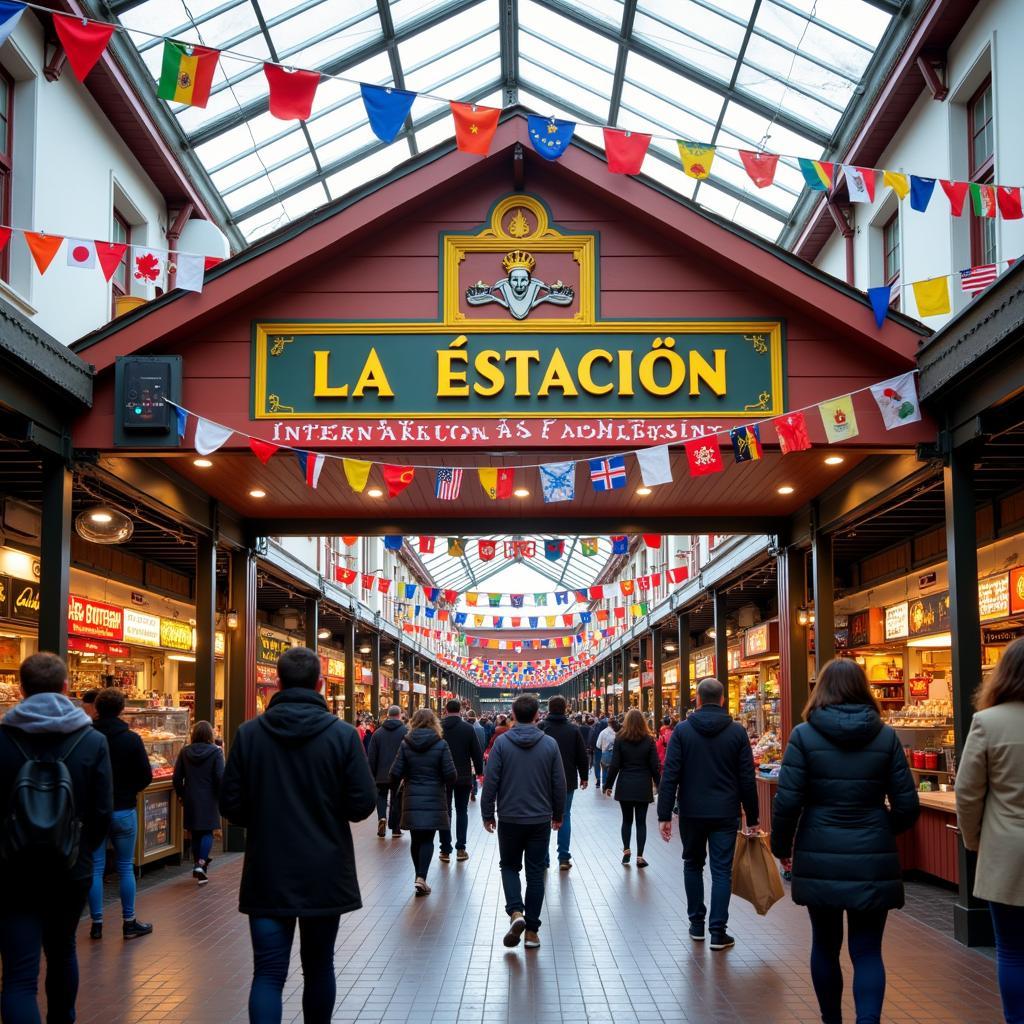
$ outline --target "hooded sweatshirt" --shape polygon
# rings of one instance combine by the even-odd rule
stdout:
[[[369,766],[378,786],[390,784],[390,771],[402,741],[408,731],[407,726],[397,717],[388,717],[373,734],[369,742],[368,753]]]
[[[92,725],[92,721],[82,709],[74,705],[68,697],[60,693],[44,692],[27,697],[8,711],[3,719],[3,726],[11,728],[15,728],[29,734],[48,733],[70,734],[86,726]]]
[[[221,827],[218,803],[224,768],[223,753],[215,743],[192,743],[181,750],[175,765],[173,779],[174,787],[184,804],[184,827],[192,831],[211,831]]]
[[[561,754],[557,742],[542,732],[536,725],[516,723],[511,729],[496,739],[488,760],[481,797],[481,811],[484,822],[495,820],[495,807],[502,823],[533,825],[562,820],[565,806],[566,784]]]
[[[101,716],[92,723],[95,729],[105,736],[109,747],[114,783],[114,811],[135,810],[139,793],[152,783],[152,771],[145,745],[140,736],[132,730],[124,720],[115,716]]]

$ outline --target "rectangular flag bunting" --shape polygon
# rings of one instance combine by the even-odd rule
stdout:
[[[691,475],[696,477],[720,472],[724,469],[716,435],[710,439],[697,439],[690,441],[684,445]]]
[[[404,586],[404,595],[407,600],[413,599],[417,588],[417,584],[406,583]]]
[[[591,480],[595,490],[599,492],[625,488],[627,477],[624,456],[612,456],[608,458],[589,460]]]
[[[445,589],[443,592],[444,599],[450,604],[454,604],[459,595],[458,591],[454,589]]]
[[[907,175],[902,173],[889,170],[883,170],[883,185],[892,188],[897,195],[898,199],[903,200],[910,193],[910,184]]]
[[[338,566],[335,571],[335,577],[337,582],[347,585],[355,581],[357,574],[356,570]]]
[[[628,554],[628,537],[621,535],[610,537],[612,545],[612,555],[624,555]]]
[[[985,218],[994,218],[996,214],[996,198],[994,186],[985,184],[970,183],[969,188],[974,216]]]
[[[498,593],[488,593],[488,602],[491,607],[500,607],[502,595]]]
[[[522,608],[524,604],[525,595],[521,594],[509,594],[511,608]]]
[[[217,50],[165,38],[160,78],[157,91],[160,98],[170,101],[205,108],[208,102],[219,55]]]
[[[131,250],[131,261],[129,267],[132,279],[146,285],[163,286],[166,272],[167,250],[132,245]]]
[[[461,557],[465,555],[466,541],[466,537],[448,537],[448,555],[451,557]]]
[[[873,386],[870,390],[880,410],[886,429],[890,430],[903,425],[920,421],[921,413],[917,395],[914,374],[910,372]]]
[[[936,179],[910,175],[910,204],[912,209],[918,212],[926,212],[935,187]]]
[[[487,497],[492,500],[510,498],[512,494],[514,481],[514,468],[480,467],[478,471],[479,480]]]
[[[269,95],[269,112],[273,117],[284,120],[305,120],[309,119],[320,78],[319,72],[289,68],[275,63],[267,62],[262,66],[268,83]]]
[[[657,447],[636,451],[636,456],[641,472],[644,485],[649,487],[671,483],[673,478],[671,473],[669,445],[662,445]]]
[[[948,314],[951,310],[948,277],[943,276],[923,281],[912,282],[912,287],[920,317]]]
[[[589,600],[598,601],[604,599],[605,594],[604,585],[596,585],[589,588]]]
[[[583,556],[590,557],[597,556],[599,548],[598,541],[596,537],[580,538],[581,551]]]
[[[93,269],[96,265],[96,253],[95,242],[88,240],[68,237],[66,250],[68,266],[83,269]]]
[[[828,442],[832,444],[849,440],[857,436],[859,432],[852,397],[847,395],[822,403],[818,407]]]
[[[1021,219],[1024,215],[1022,208],[1021,191],[1020,187],[1012,187],[996,186],[996,196],[1000,214],[1005,220]]]
[[[11,0],[0,0],[0,47],[6,41],[14,30],[26,8],[24,3]]]
[[[419,536],[418,553],[431,554],[435,553],[436,537],[430,536]]]
[[[798,158],[798,164],[807,187],[814,191],[827,191],[831,188],[834,166],[832,162],[821,161],[802,158]]]
[[[528,623],[530,628],[534,629],[538,628],[539,622],[539,617],[530,616],[532,617],[528,617]]]
[[[994,283],[998,276],[998,268],[996,264],[988,264],[961,270],[959,274],[962,290],[971,295],[976,295]]]
[[[385,594],[389,593],[392,582],[391,578],[387,578],[383,577],[378,577],[377,584],[377,588],[380,593]]]
[[[969,187],[969,183],[944,180],[940,180],[940,184],[948,199],[950,204],[951,215],[958,218],[962,215],[965,201],[968,194]]]
[[[699,180],[709,178],[715,154],[715,146],[691,143],[678,140],[677,145],[684,173],[688,176]]]
[[[368,480],[371,467],[371,463],[367,461],[344,458],[342,462],[345,475],[351,489],[357,493],[361,493],[364,489]],[[422,537],[421,539],[421,551],[422,549]]]
[[[475,607],[478,605],[479,593],[475,592],[467,592],[466,597],[467,605],[471,607]]]
[[[384,87],[362,83],[360,89],[363,102],[371,128],[376,136],[386,143],[392,142],[402,128],[411,109],[416,93],[389,87]]]
[[[493,560],[496,554],[496,541],[492,540],[478,540],[478,555],[481,561],[486,562]]]
[[[173,255],[175,270],[174,287],[201,294],[204,285],[205,259],[202,255],[181,253],[177,253]]]
[[[463,468],[456,468],[447,467],[437,470],[435,485],[435,497],[440,500],[454,500],[458,498],[460,492],[463,476]]]
[[[674,584],[678,584],[684,582],[688,577],[688,567],[682,566],[667,570],[666,575],[669,581]]]
[[[730,437],[736,462],[759,460],[762,456],[759,428],[756,424],[730,429]]]
[[[430,602],[435,603],[439,599],[440,593],[440,588],[432,587],[424,588],[425,595]]]
[[[875,171],[871,168],[864,168],[843,164],[843,169],[848,191],[848,195],[851,202],[862,203],[870,203],[874,201],[875,191]]]
[[[651,135],[605,127],[603,131],[607,163],[610,172],[631,175],[638,175],[651,141]]]
[[[810,449],[812,446],[805,417],[802,412],[794,412],[775,419],[774,424],[779,442],[781,453],[785,455],[794,452]]]
[[[739,155],[749,177],[758,188],[764,188],[769,186],[773,183],[779,158],[779,154],[739,150]]]
[[[325,461],[325,455],[309,452],[299,451],[295,453],[302,474],[307,486],[316,490]]]
[[[385,550],[394,551],[402,550],[404,538],[402,535],[384,535],[384,546]]]
[[[482,107],[473,104],[450,102],[450,108],[454,122],[457,148],[461,151],[483,156],[487,155],[491,141],[495,133],[501,111],[497,108]]]
[[[576,462],[571,461],[559,463],[553,463],[540,466],[539,470],[542,487],[543,501],[547,503],[570,501],[574,500]]]
[[[176,417],[177,435],[180,444],[183,440],[187,431],[188,412],[180,407],[176,407],[175,410]]]
[[[545,541],[545,558],[550,561],[557,561],[563,556],[565,543],[564,539],[549,539]]]
[[[555,593],[556,605],[565,605],[569,603],[569,591],[559,591]]]
[[[534,604],[539,607],[546,607],[548,603],[546,593],[536,593],[533,595],[534,599]]]

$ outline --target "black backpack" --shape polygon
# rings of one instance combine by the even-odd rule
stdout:
[[[72,779],[65,762],[86,735],[92,731],[92,726],[86,726],[74,733],[56,758],[44,759],[30,756],[9,730],[5,732],[25,760],[16,777],[10,799],[10,808],[0,840],[0,861],[7,863],[31,859],[59,869],[68,870],[78,861],[82,824],[76,813]]]

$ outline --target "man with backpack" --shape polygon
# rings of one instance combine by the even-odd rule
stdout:
[[[91,718],[67,698],[67,667],[56,655],[40,652],[24,660],[19,671],[23,700],[6,714],[0,728],[0,798],[3,802],[3,823],[0,829],[0,958],[3,968],[3,990],[0,999],[0,1018],[7,1024],[23,1024],[40,1020],[36,1000],[41,954],[46,953],[47,1020],[52,1024],[68,1024],[75,1019],[78,973],[75,935],[92,877],[92,852],[107,833],[113,808],[112,774],[106,739],[92,727]]]

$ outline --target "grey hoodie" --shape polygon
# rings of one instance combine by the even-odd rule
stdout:
[[[557,742],[534,725],[516,724],[495,741],[488,759],[481,798],[481,811],[484,822],[495,819],[495,803],[502,822],[530,825],[562,820],[565,805],[566,785],[561,755]]]
[[[30,734],[47,733],[70,734],[92,724],[92,719],[80,708],[75,706],[69,698],[60,693],[46,692],[26,697],[7,712],[3,719],[4,726],[18,729]]]

